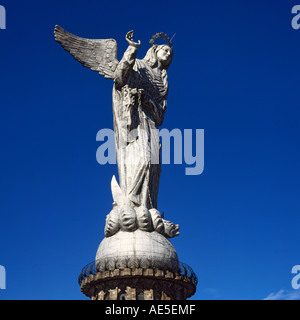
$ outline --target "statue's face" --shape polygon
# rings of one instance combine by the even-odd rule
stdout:
[[[165,45],[164,45],[160,47],[160,48],[157,52],[157,58],[160,63],[164,66],[166,66],[170,64],[172,57],[172,50],[169,46]]]

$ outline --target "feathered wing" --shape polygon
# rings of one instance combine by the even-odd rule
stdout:
[[[117,42],[113,39],[89,39],[78,37],[68,32],[62,28],[60,26],[56,25],[54,30],[55,40],[78,61],[83,64],[83,66],[90,68],[91,70],[99,72],[100,75],[104,75],[106,79],[107,78],[113,78],[114,72],[119,62],[117,59]]]

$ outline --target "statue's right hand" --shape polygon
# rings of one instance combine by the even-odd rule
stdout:
[[[137,43],[133,41],[133,38],[134,30],[132,30],[127,33],[125,38],[129,45],[136,47],[136,48],[140,46],[141,43],[139,39]]]

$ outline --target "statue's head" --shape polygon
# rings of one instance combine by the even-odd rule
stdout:
[[[173,55],[173,51],[171,47],[167,45],[152,45],[150,49],[148,51],[144,59],[146,61],[150,64],[151,67],[154,67],[159,61],[163,67],[163,69],[167,70],[171,64]]]
[[[170,65],[172,61],[173,53],[173,52],[172,48],[167,45],[159,45],[156,52],[157,59],[164,67],[166,70]]]
[[[150,64],[151,67],[156,67],[154,66],[158,64],[158,62],[162,65],[164,70],[167,70],[171,63],[172,62],[173,52],[171,40],[169,39],[167,35],[160,32],[161,33],[156,33],[149,42],[152,46],[151,47],[148,51],[144,59],[146,61]],[[167,45],[160,45],[154,44],[155,42],[158,38],[162,38],[169,44]]]

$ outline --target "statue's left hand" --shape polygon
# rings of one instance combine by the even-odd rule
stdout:
[[[125,38],[129,45],[136,47],[136,48],[140,46],[141,43],[139,39],[137,43],[133,41],[133,37],[134,31],[132,30],[130,31],[127,33]]]

